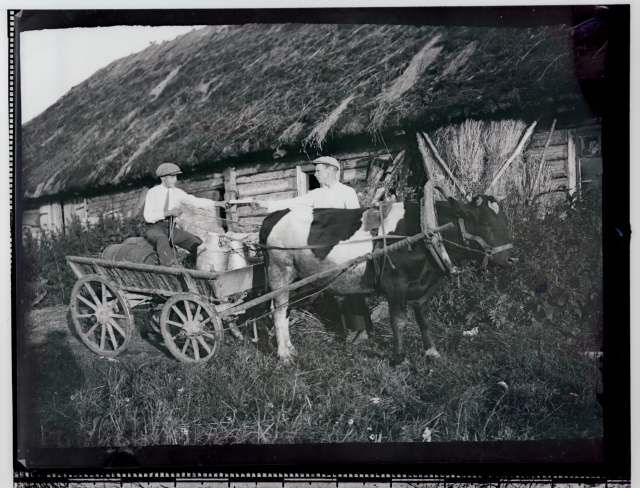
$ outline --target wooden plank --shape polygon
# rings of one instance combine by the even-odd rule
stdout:
[[[174,295],[179,292],[161,289],[139,288],[140,287],[131,286],[125,285],[127,286],[120,286],[121,289],[125,291],[129,291],[138,293],[155,294],[169,297]]]
[[[555,145],[557,146],[550,145],[546,153],[545,160],[548,162],[554,160],[567,159],[568,155],[568,148],[567,143],[563,145]],[[544,148],[545,147],[542,147],[527,151],[524,155],[526,158],[539,160],[541,158]]]
[[[297,195],[300,196],[304,195],[308,193],[309,181],[309,175],[302,171],[302,166],[296,166],[296,171]]]
[[[216,298],[223,298],[238,293],[254,289],[264,288],[266,282],[264,265],[259,264],[221,273],[220,278],[213,283],[214,290]]]
[[[541,176],[545,161],[546,154],[551,141],[557,120],[555,118],[550,129],[549,135],[543,150],[540,160],[535,180],[531,187],[530,196],[529,198],[533,198],[535,192],[538,186],[539,181]]]
[[[550,131],[540,131],[533,134],[525,150],[526,153],[530,150],[534,150],[537,148],[541,150],[547,141],[548,137]],[[553,131],[553,134],[549,146],[559,146],[566,145],[567,141],[567,130],[562,130],[558,129]]]
[[[198,288],[193,278],[187,272],[183,272],[182,276],[187,286],[188,290],[192,293],[198,294],[199,292]]]
[[[244,222],[244,218],[249,217],[265,217],[268,213],[267,209],[263,208],[253,208],[247,205],[248,206],[239,206],[238,210],[238,214],[240,218],[240,221]]]
[[[246,226],[261,226],[262,222],[264,219],[264,217],[245,217],[241,219],[240,224]],[[245,227],[244,230],[246,232],[248,231]]]
[[[567,153],[568,153],[567,160],[567,172],[569,192],[570,195],[573,195],[577,187],[577,163],[575,143],[575,130],[568,130]]]
[[[204,180],[185,180],[179,182],[178,186],[188,193],[193,194],[202,191],[216,189],[222,189],[224,186],[224,179],[221,177]]]
[[[459,190],[462,195],[466,195],[468,193],[466,191],[459,181],[455,177],[447,165],[438,152],[435,146],[426,132],[421,133],[428,144],[440,165],[445,171],[451,180],[454,184]],[[425,161],[425,168],[426,166],[426,159]]]
[[[254,174],[245,176],[237,177],[236,179],[237,185],[240,185],[272,180],[284,178],[290,178],[296,176],[298,171],[297,167],[289,169]]]
[[[566,160],[555,160],[557,161],[547,162],[547,165],[551,172],[553,178],[567,178],[566,169],[567,165]]]
[[[301,162],[276,162],[278,163],[267,162],[263,163],[250,163],[239,165],[236,170],[236,175],[237,177],[257,174],[260,173],[278,171],[290,169],[294,169],[296,165]]]
[[[204,173],[197,173],[191,174],[186,178],[182,181],[189,182],[193,181],[214,180],[219,179],[223,182],[223,173],[217,172],[208,172]]]
[[[224,175],[225,200],[234,200],[238,198],[238,190],[236,182],[236,170],[234,167],[225,168]],[[238,221],[237,206],[234,205],[226,212],[227,224],[228,231],[235,232],[237,227],[233,223]]]
[[[143,186],[141,190],[137,201],[132,212],[131,217],[135,217],[139,216],[142,212],[144,208],[147,192],[148,194],[149,187]]]
[[[365,167],[343,170],[342,175],[342,182],[355,181],[362,181],[367,179],[367,168]]]
[[[238,198],[242,198],[270,193],[282,192],[289,190],[297,190],[297,186],[296,177],[286,178],[276,180],[272,180],[242,185],[238,186]],[[226,194],[225,195],[225,199],[231,199]]]
[[[143,264],[139,263],[134,263],[122,261],[115,261],[77,256],[65,256],[67,260],[72,262],[92,265],[97,264],[105,268],[116,269],[120,269],[142,271],[148,271],[156,273],[177,276],[181,275],[184,269],[164,266]],[[196,270],[187,270],[194,278],[217,279],[220,273],[212,272],[208,272]]]
[[[370,163],[373,159],[367,155],[366,157],[349,160],[341,161],[342,168],[344,172],[344,170],[360,168],[368,168]]]
[[[84,275],[84,274],[77,265],[78,264],[68,261],[67,262],[67,263],[75,275],[78,279],[82,278]]]

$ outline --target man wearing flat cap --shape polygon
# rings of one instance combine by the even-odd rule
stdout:
[[[323,156],[311,162],[315,165],[315,175],[318,181],[322,186],[296,198],[271,201],[254,201],[256,205],[267,209],[269,213],[298,206],[306,206],[316,208],[333,208],[348,209],[361,208],[355,190],[339,181],[341,166],[339,161],[332,157]],[[350,330],[355,333],[352,343],[358,343],[368,339],[368,334],[373,328],[369,312],[363,295],[356,294],[343,297],[342,302],[342,319]]]
[[[154,246],[158,254],[161,265],[168,266],[172,264],[174,257],[171,245],[180,247],[192,253],[195,259],[197,252],[197,247],[203,243],[201,239],[181,229],[175,227],[174,218],[179,217],[182,213],[180,206],[183,201],[199,207],[210,208],[226,205],[222,202],[218,202],[193,196],[176,187],[177,175],[182,173],[177,165],[170,163],[163,163],[156,169],[156,176],[161,179],[161,184],[156,186],[149,190],[146,196],[144,211],[144,218],[148,225],[147,232],[147,238]]]
[[[341,167],[339,161],[332,157],[323,156],[311,162],[315,165],[315,175],[321,187],[310,191],[305,195],[290,199],[271,201],[255,201],[256,204],[267,209],[269,213],[288,208],[292,208],[299,205],[317,208],[338,208],[351,209],[360,207],[357,195],[354,189],[341,183],[339,179]]]

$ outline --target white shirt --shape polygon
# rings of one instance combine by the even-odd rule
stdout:
[[[290,199],[278,200],[268,202],[268,212],[271,213],[276,211],[299,206],[307,206],[315,208],[334,208],[351,209],[360,208],[360,206],[357,195],[354,189],[337,181],[331,188],[327,187],[318,188],[311,191],[305,195]]]
[[[164,213],[167,191],[169,194],[169,205],[167,210],[171,210],[180,207],[181,203],[186,202],[198,207],[212,207],[216,205],[212,200],[200,198],[190,195],[178,188],[167,189],[164,185],[159,185],[150,189],[147,193],[145,201],[144,214],[145,221],[149,223],[154,223],[165,218]]]

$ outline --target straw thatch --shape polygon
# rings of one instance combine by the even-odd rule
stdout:
[[[399,127],[433,127],[469,117],[486,117],[497,111],[545,105],[581,96],[571,76],[572,53],[567,30],[559,28],[512,29],[383,25],[284,25],[209,26],[114,62],[68,92],[57,103],[23,126],[23,190],[28,198],[130,183],[150,176],[161,161],[177,162],[188,171],[248,154],[291,146],[318,151],[327,140],[367,133],[372,137]]]

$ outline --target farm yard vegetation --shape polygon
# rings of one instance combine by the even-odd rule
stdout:
[[[504,269],[486,269],[478,264],[465,267],[458,276],[449,277],[432,299],[432,331],[443,357],[435,360],[421,356],[418,326],[414,323],[404,333],[408,361],[395,368],[390,365],[391,337],[386,306],[377,295],[368,297],[376,330],[371,345],[356,347],[345,344],[342,333],[302,308],[293,308],[291,334],[301,353],[291,368],[279,363],[262,321],[258,346],[228,337],[221,353],[202,366],[180,364],[165,350],[160,337],[150,329],[147,313],[135,313],[138,332],[127,352],[115,359],[100,358],[84,347],[76,337],[65,305],[74,277],[65,277],[64,255],[97,253],[90,242],[99,233],[113,232],[116,240],[135,234],[134,222],[112,220],[87,228],[72,223],[66,230],[73,236],[45,235],[39,243],[32,241],[27,260],[43,273],[50,291],[40,306],[27,313],[27,345],[38,359],[29,365],[32,392],[26,417],[32,426],[31,445],[48,447],[250,443],[403,442],[470,440],[517,440],[601,437],[602,413],[596,395],[602,391],[600,352],[602,341],[602,298],[601,195],[598,188],[583,192],[577,200],[558,202],[541,214],[536,203],[526,208],[516,195],[502,201],[511,218],[518,265]]]

